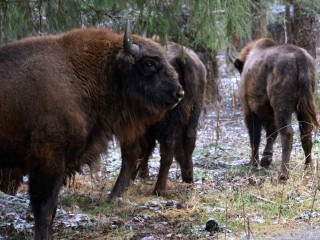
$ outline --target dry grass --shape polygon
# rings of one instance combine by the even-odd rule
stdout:
[[[159,162],[159,156],[155,155],[150,164],[151,168],[150,180],[146,181],[138,180],[129,187],[123,197],[111,202],[107,202],[107,194],[111,189],[120,170],[119,155],[117,147],[112,147],[109,156],[103,158],[103,166],[101,171],[92,175],[88,174],[76,176],[75,181],[69,188],[64,188],[60,197],[59,208],[76,213],[87,213],[95,223],[87,228],[55,228],[55,239],[170,239],[275,239],[276,235],[282,232],[291,232],[295,229],[319,225],[320,221],[319,196],[319,182],[318,161],[320,154],[320,144],[318,132],[315,133],[313,153],[315,166],[305,172],[303,151],[300,144],[297,123],[293,122],[295,133],[293,150],[291,156],[291,167],[290,178],[286,184],[279,184],[277,180],[281,148],[277,142],[274,149],[274,161],[269,169],[251,169],[241,164],[248,161],[250,152],[247,133],[244,126],[237,96],[237,77],[234,81],[222,82],[220,88],[223,99],[220,110],[202,118],[199,129],[197,146],[194,153],[195,173],[195,183],[191,185],[181,183],[179,169],[175,162],[171,169],[167,193],[162,198],[151,195],[154,186]],[[212,234],[205,230],[206,221],[213,218],[221,225],[223,231]],[[24,187],[20,191],[27,191]],[[262,139],[262,152],[264,139]]]
[[[155,239],[219,239],[268,239],[272,239],[273,233],[319,224],[319,198],[318,193],[319,174],[316,166],[306,171],[304,169],[304,159],[296,130],[292,154],[290,178],[286,184],[278,184],[277,179],[281,149],[278,142],[275,147],[274,162],[269,169],[251,169],[240,164],[234,166],[230,165],[235,159],[247,161],[250,152],[247,143],[246,134],[234,134],[229,136],[233,130],[234,126],[228,130],[223,126],[228,124],[222,122],[220,127],[225,131],[217,145],[208,142],[198,146],[195,155],[195,181],[193,185],[181,183],[177,177],[180,173],[178,168],[174,163],[170,176],[167,193],[162,197],[156,197],[151,194],[155,183],[158,160],[157,155],[151,162],[151,167],[154,163],[155,172],[151,172],[151,180],[146,181],[138,180],[129,187],[123,197],[111,203],[106,201],[107,192],[111,189],[115,179],[114,174],[109,178],[107,173],[101,177],[87,175],[77,176],[74,185],[70,188],[66,189],[60,200],[61,208],[72,208],[76,206],[82,211],[90,214],[98,221],[93,236],[92,229],[83,231],[81,236],[91,233],[91,239],[142,239],[151,235]],[[212,217],[223,227],[224,230],[213,235],[205,230],[205,224]],[[313,152],[314,156],[319,156],[320,146],[316,136]],[[225,163],[224,167],[213,167],[207,162],[214,162],[218,160]],[[79,237],[79,232],[78,235],[68,235],[69,239]],[[235,126],[242,123],[231,120]],[[60,230],[57,237],[66,234]],[[230,146],[244,146],[239,149]],[[233,142],[228,142],[233,135]],[[315,164],[318,157],[314,157]],[[223,141],[228,138],[227,144]]]

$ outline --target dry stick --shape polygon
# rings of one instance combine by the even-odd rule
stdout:
[[[244,230],[246,234],[248,240],[250,240],[253,235],[253,233],[250,226],[250,222],[249,217],[246,216],[245,207],[244,208],[245,203],[243,198],[243,194],[242,187],[240,191],[241,196],[242,206],[242,211],[244,226]]]
[[[250,224],[249,217],[246,218],[247,226],[248,236],[248,240],[250,240],[251,235],[254,240],[254,238],[253,233],[251,229]]]
[[[225,224],[226,226],[224,234],[225,236],[225,240],[227,239],[227,234],[228,218],[228,205],[227,198],[228,200],[227,193],[227,177],[228,171],[226,171],[225,178],[226,179],[225,184],[225,195],[226,199],[225,214]]]
[[[242,188],[241,186],[240,191],[241,198],[242,204],[242,214],[243,218],[244,230],[248,239],[250,239],[249,230],[248,228],[247,230],[246,215],[246,214],[244,210],[244,202]]]
[[[313,211],[316,198],[316,196],[319,186],[318,182],[319,178],[318,165],[318,161],[316,161],[316,170],[315,168],[316,174],[314,175],[316,175],[315,179],[316,181],[315,185],[316,183],[316,185],[312,200],[312,203],[310,213],[312,213],[312,211]]]
[[[257,195],[255,195],[251,193],[249,193],[250,195],[251,196],[257,199],[271,204],[275,204],[275,202],[262,197]]]
[[[215,154],[217,151],[218,145],[220,138],[220,105],[215,108],[216,110],[216,128],[215,135],[216,133],[215,148]]]
[[[278,223],[280,223],[280,220],[282,212],[283,207],[283,203],[284,191],[285,187],[284,185],[286,184],[282,184],[283,188],[282,186],[281,196],[279,209],[278,218]]]
[[[320,186],[318,183],[319,179],[319,171],[318,166],[319,168],[318,161],[319,160],[316,160],[315,171],[315,190],[313,195],[311,207],[310,212],[311,214],[314,209],[314,207],[316,199],[316,195],[318,190]],[[315,132],[317,132],[318,129],[316,128]],[[310,217],[309,220],[311,219]]]

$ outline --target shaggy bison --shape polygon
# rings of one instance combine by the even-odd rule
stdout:
[[[288,179],[289,162],[293,139],[293,130],[291,124],[292,113],[296,113],[299,124],[302,145],[305,155],[305,162],[306,166],[311,163],[312,135],[312,128],[318,126],[318,122],[316,116],[317,110],[315,104],[314,97],[316,72],[314,59],[303,49],[293,45],[285,44],[277,44],[273,39],[263,38],[252,42],[245,46],[235,60],[231,58],[235,66],[241,74],[240,95],[243,107],[245,122],[249,133],[251,149],[252,149],[250,163],[251,167],[259,164],[259,148],[262,126],[266,131],[267,141],[260,164],[264,167],[268,167],[272,163],[273,145],[277,136],[280,131],[282,150],[282,161],[279,176],[280,181]]]
[[[106,29],[77,29],[55,36],[35,37],[22,40],[0,47],[0,168],[3,168],[5,173],[11,168],[20,170],[21,174],[27,174],[29,178],[29,192],[32,208],[35,218],[35,239],[52,239],[52,225],[56,210],[59,190],[65,179],[81,171],[81,166],[86,164],[92,167],[97,163],[101,153],[105,152],[108,141],[114,136],[118,139],[120,143],[133,141],[144,133],[147,126],[159,121],[166,111],[174,107],[183,96],[183,90],[178,81],[178,75],[169,62],[162,46],[148,39],[133,35],[131,40],[128,24],[124,37]]]
[[[193,182],[193,168],[192,155],[195,145],[198,120],[202,109],[206,79],[206,70],[204,65],[193,51],[175,43],[168,43],[166,47],[170,62],[178,73],[180,82],[185,92],[185,96],[181,102],[173,109],[167,112],[164,118],[158,123],[150,127],[145,134],[140,140],[133,143],[129,143],[125,142],[121,144],[122,161],[121,172],[109,197],[110,199],[121,195],[130,182],[130,178],[134,180],[138,171],[140,171],[140,176],[144,178],[148,178],[148,160],[154,149],[156,144],[156,140],[159,141],[161,158],[158,179],[154,191],[155,194],[160,195],[165,191],[167,178],[170,167],[174,156],[181,168],[182,180],[189,183]]]

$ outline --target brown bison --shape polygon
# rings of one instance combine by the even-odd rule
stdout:
[[[206,70],[204,65],[193,51],[175,43],[169,43],[166,45],[169,61],[178,73],[180,83],[184,89],[185,95],[181,102],[173,109],[167,112],[164,118],[158,123],[150,127],[145,134],[140,140],[133,143],[129,143],[125,142],[121,144],[122,162],[121,172],[109,197],[111,199],[116,196],[120,196],[123,192],[130,182],[130,177],[133,181],[140,170],[140,175],[143,179],[148,177],[148,160],[154,149],[156,144],[156,139],[159,142],[161,159],[160,162],[160,168],[157,182],[154,191],[155,194],[160,195],[166,190],[166,184],[168,173],[174,157],[181,166],[182,181],[189,183],[193,182],[193,168],[192,155],[195,145],[198,121],[202,109],[206,79]]]
[[[55,36],[29,38],[0,47],[0,166],[6,172],[11,168],[20,170],[22,174],[27,174],[29,178],[29,193],[35,220],[35,239],[52,239],[52,223],[55,215],[59,190],[65,179],[81,171],[81,166],[86,164],[92,167],[97,163],[101,153],[105,152],[108,141],[114,136],[122,143],[133,141],[144,133],[147,126],[159,121],[166,111],[174,107],[183,96],[183,90],[178,81],[178,75],[168,61],[165,50],[160,45],[148,39],[137,36],[130,38],[129,25],[124,37],[106,29],[77,29]]]
[[[305,154],[305,162],[306,166],[312,163],[311,155],[312,143],[312,128],[319,125],[316,117],[317,111],[314,99],[316,72],[314,59],[303,49],[293,45],[285,44],[277,44],[273,39],[263,38],[252,42],[245,46],[239,54],[237,59],[231,59],[241,75],[240,91],[240,97],[242,102],[245,120],[246,125],[249,133],[251,149],[252,149],[250,163],[251,166],[257,166],[259,162],[259,147],[262,127],[266,129],[267,142],[260,163],[262,167],[267,167],[272,163],[273,145],[279,131],[281,136],[282,156],[282,161],[279,176],[279,180],[286,180],[288,176],[289,162],[293,139],[293,130],[291,124],[292,113],[295,113],[299,122],[302,146]]]

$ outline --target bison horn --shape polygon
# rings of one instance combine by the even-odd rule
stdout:
[[[138,45],[136,44],[132,44],[131,40],[130,39],[131,34],[130,27],[130,22],[131,21],[127,20],[126,29],[125,31],[123,45],[124,43],[124,50],[129,53],[134,57],[137,57],[139,55],[140,49]]]
[[[232,63],[234,63],[236,59],[234,55],[234,53],[232,49],[232,46],[228,45],[227,48],[227,55],[229,59]]]

